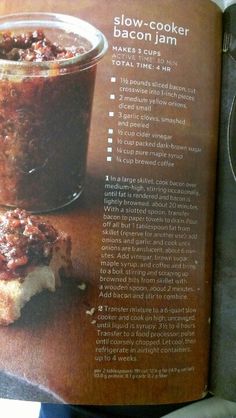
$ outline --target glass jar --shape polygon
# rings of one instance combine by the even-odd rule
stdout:
[[[51,42],[59,44],[65,48],[80,49],[81,53],[70,58],[62,58],[52,61],[17,61],[6,59],[0,59],[0,205],[23,208],[32,212],[45,212],[64,207],[79,197],[84,187],[88,141],[96,70],[96,65],[106,52],[107,42],[103,34],[92,25],[75,17],[60,14],[42,13],[21,13],[0,17],[0,34],[7,33],[18,35],[34,32],[38,30],[42,31]]]

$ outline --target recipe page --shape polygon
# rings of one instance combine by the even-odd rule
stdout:
[[[34,11],[67,14],[81,19],[99,31],[92,36],[93,28],[81,30],[84,46],[80,46],[79,66],[55,66],[42,76],[25,74],[13,79],[11,89],[4,83],[9,73],[0,78],[0,112],[8,106],[4,93],[8,95],[17,123],[11,124],[11,132],[17,126],[15,158],[5,161],[4,184],[0,194],[3,215],[10,205],[36,212],[71,239],[73,274],[54,292],[45,291],[32,297],[22,310],[20,318],[9,325],[0,327],[0,363],[2,372],[33,384],[27,395],[13,394],[2,384],[1,397],[21,396],[31,398],[37,390],[43,392],[46,400],[54,397],[70,403],[97,404],[141,404],[179,402],[200,398],[207,392],[211,299],[211,279],[214,197],[218,128],[221,45],[221,11],[211,1],[167,0],[130,1],[83,0],[79,2],[53,1],[14,1],[0,3],[0,14]],[[41,52],[11,52],[14,56],[29,59]],[[48,39],[59,42],[53,31],[46,28]],[[6,156],[11,155],[11,143],[5,139]],[[103,46],[92,47],[98,36]],[[42,30],[40,18],[36,29]],[[72,37],[66,21],[67,35]],[[27,165],[27,176],[21,167]],[[88,147],[86,171],[85,166],[87,143]],[[66,48],[74,55],[70,45]],[[66,201],[68,191],[72,197]]]

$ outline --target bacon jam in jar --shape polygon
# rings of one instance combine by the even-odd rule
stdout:
[[[0,17],[0,205],[23,208],[33,212],[45,212],[64,207],[79,197],[84,187],[90,121],[97,62],[102,58],[107,48],[107,43],[103,34],[90,24],[77,18],[65,15],[45,13],[21,13]]]

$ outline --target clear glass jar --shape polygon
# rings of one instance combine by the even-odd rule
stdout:
[[[17,35],[38,30],[43,31],[48,39],[66,48],[73,46],[80,48],[83,52],[70,58],[39,62],[17,61],[0,59],[0,205],[23,208],[33,212],[44,212],[54,210],[67,205],[79,197],[84,187],[90,121],[97,62],[103,57],[107,48],[107,42],[103,34],[90,24],[75,17],[60,14],[40,13],[21,13],[0,17],[0,33],[9,32]]]

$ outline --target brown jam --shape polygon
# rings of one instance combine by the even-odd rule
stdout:
[[[3,33],[0,42],[0,55],[4,64],[14,60],[25,63],[52,61],[55,66],[45,75],[38,74],[13,76],[7,72],[0,80],[0,205],[15,207],[20,207],[33,212],[43,212],[62,207],[76,199],[83,189],[85,174],[87,149],[96,67],[95,65],[86,69],[60,72],[58,68],[60,61],[84,53],[84,45],[69,48],[65,48],[51,42],[40,29],[34,32],[15,35]]]
[[[5,60],[36,62],[60,60],[61,59],[73,58],[77,55],[85,53],[85,49],[83,46],[77,47],[73,46],[66,48],[50,41],[42,30],[36,30],[33,32],[28,32],[20,34],[16,34],[9,32],[7,32],[0,34],[0,59],[7,59]]]
[[[51,259],[53,246],[58,238],[58,234],[52,225],[41,220],[39,217],[31,215],[24,210],[16,209],[15,210],[6,212],[0,219],[0,280],[9,280],[20,276],[28,271],[30,267],[37,265],[48,265]]]

